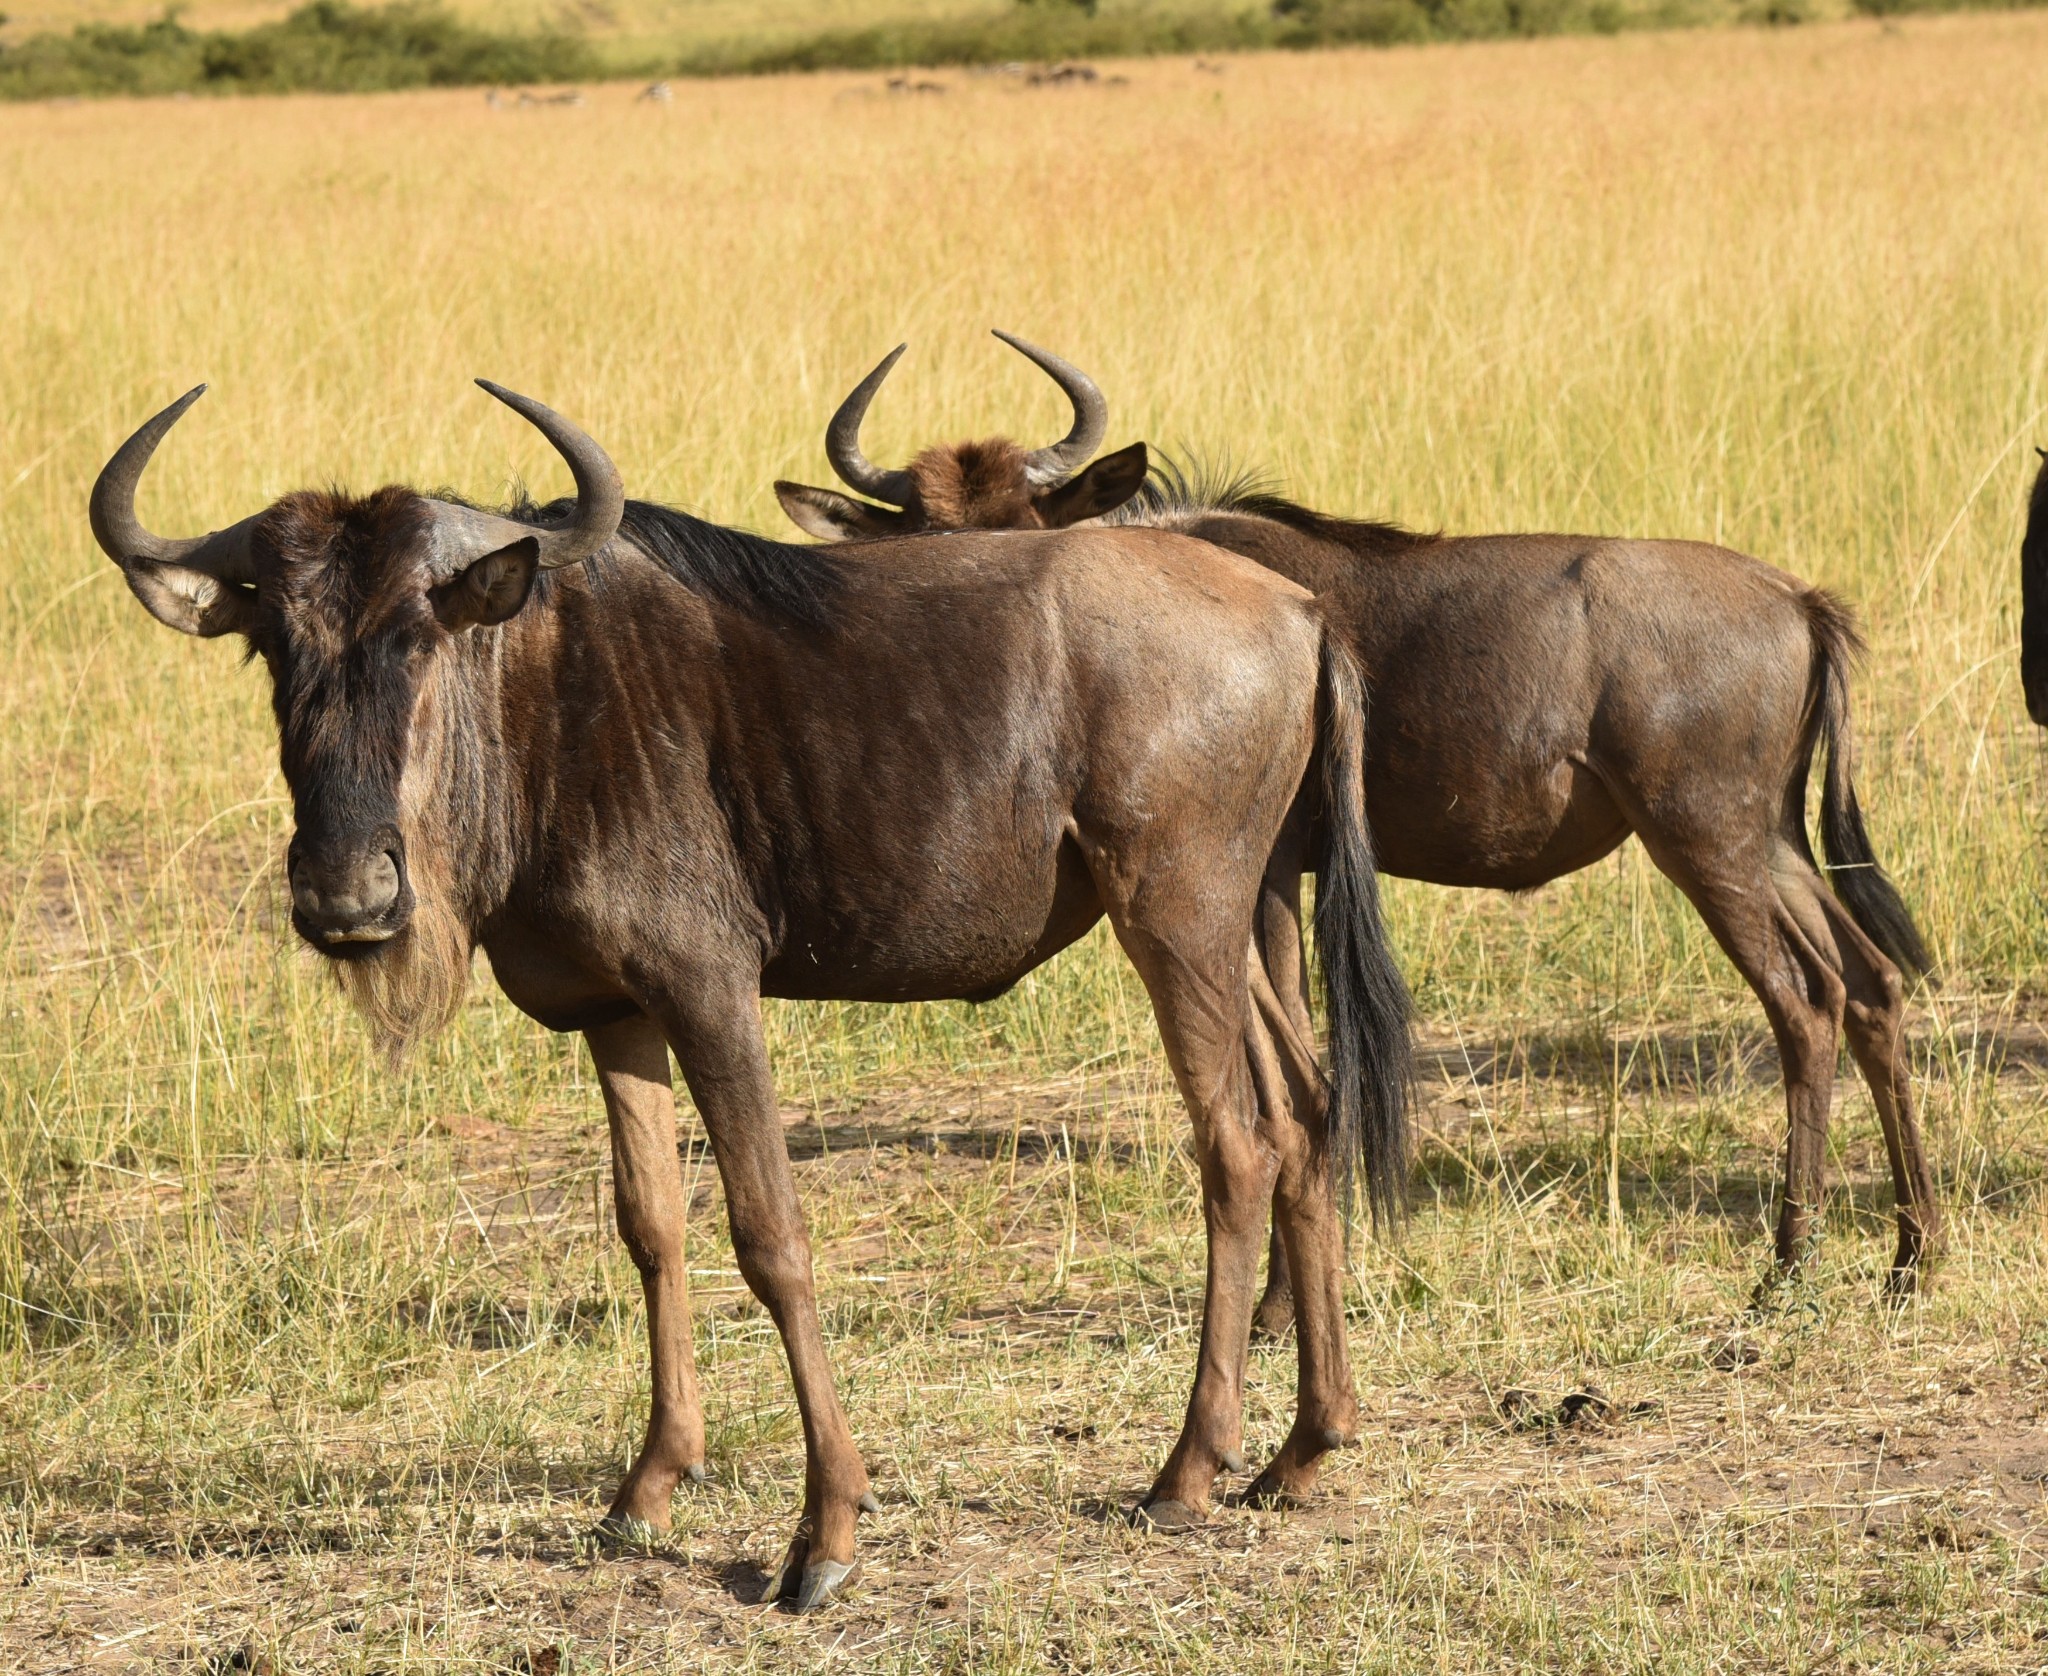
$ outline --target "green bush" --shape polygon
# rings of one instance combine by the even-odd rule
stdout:
[[[1437,36],[1430,12],[1415,0],[1282,0],[1274,9],[1283,22],[1279,43],[1290,47],[1310,47],[1325,44],[1366,44],[1381,45],[1429,40]]]
[[[647,68],[658,73],[680,75],[981,65],[1101,56],[1136,56],[1161,53],[1226,51],[1276,44],[1280,34],[1268,14],[1096,14],[1078,4],[1023,4],[1006,13],[976,18],[906,22],[825,32],[804,40],[774,44],[720,43]]]
[[[368,91],[411,87],[575,80],[595,73],[599,63],[584,42],[563,35],[505,35],[470,26],[426,0],[407,0],[385,7],[360,7],[343,0],[313,0],[281,21],[238,33],[189,30],[173,12],[141,28],[86,24],[65,35],[41,35],[0,53],[0,97],[29,98],[79,94],[157,94],[181,91]]]

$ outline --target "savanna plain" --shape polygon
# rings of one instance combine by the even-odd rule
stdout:
[[[2048,790],[2016,688],[2017,546],[2034,442],[2048,443],[2048,17],[2010,16],[1126,66],[1086,87],[947,73],[945,97],[890,98],[875,77],[690,84],[665,106],[599,88],[584,107],[490,108],[478,94],[0,108],[0,1589],[0,1659],[15,1670],[521,1671],[682,1669],[1339,1671],[2018,1671],[2048,1668],[2048,945],[2037,816]],[[1088,366],[1113,400],[1113,434],[1265,471],[1310,505],[1451,529],[1559,528],[1705,537],[1760,554],[1853,599],[1872,647],[1855,691],[1860,783],[1874,835],[1942,962],[1913,1005],[1913,1057],[1951,1233],[1931,1289],[1887,1303],[1890,1189],[1867,1093],[1841,1082],[1824,1239],[1808,1272],[1747,1310],[1764,1268],[1784,1113],[1762,1013],[1639,846],[1524,899],[1391,884],[1394,937],[1419,1001],[1423,1143],[1406,1231],[1352,1244],[1351,1332],[1366,1423],[1299,1512],[1223,1508],[1193,1534],[1145,1537],[1120,1522],[1174,1435],[1194,1363],[1203,1227],[1180,1114],[1139,985],[1099,934],[989,1006],[772,1006],[771,1033],[839,1380],[880,1493],[861,1591],[815,1619],[752,1604],[798,1510],[802,1448],[777,1338],[734,1274],[714,1169],[687,1118],[691,1265],[714,1478],[677,1498],[674,1532],[622,1552],[589,1537],[646,1416],[639,1284],[611,1228],[602,1108],[579,1041],[549,1037],[478,982],[454,1029],[391,1070],[286,927],[280,862],[290,820],[260,668],[151,624],[86,531],[85,490],[110,447],[176,392],[213,381],[146,483],[143,516],[174,532],[217,527],[302,484],[564,488],[546,445],[468,383],[482,373],[560,405],[613,451],[633,492],[774,531],[773,478],[821,479],[824,417],[884,349],[912,340],[865,436],[877,459],[964,434],[1057,435],[1059,398],[989,327],[1018,330]],[[1291,1347],[1255,1354],[1247,1452],[1276,1444],[1292,1402]]]

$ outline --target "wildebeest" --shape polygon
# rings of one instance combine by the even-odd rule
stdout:
[[[2048,728],[2048,450],[2041,450],[2043,463],[2035,478],[2021,553],[2022,602],[2021,645],[2021,670],[2023,693],[2031,720]]]
[[[903,470],[873,466],[861,448],[859,432],[873,397],[908,346],[899,345],[845,398],[827,426],[826,447],[833,469],[850,487],[888,505],[878,506],[829,490],[778,480],[773,486],[781,506],[797,526],[826,541],[933,530],[1064,528],[1111,511],[1136,496],[1148,476],[1148,451],[1142,441],[1095,460],[1107,430],[1107,406],[1096,384],[1072,364],[1005,332],[995,335],[1031,360],[1057,382],[1074,407],[1074,423],[1061,442],[1028,451],[1006,437],[926,449]]]
[[[1879,1113],[1896,1193],[1898,1237],[1890,1284],[1907,1291],[1939,1239],[1939,1210],[1916,1116],[1903,1034],[1903,971],[1924,975],[1932,963],[1910,913],[1875,859],[1852,782],[1848,676],[1860,644],[1849,610],[1828,593],[1748,556],[1704,543],[1541,534],[1447,537],[1325,515],[1239,483],[1211,489],[1172,470],[1158,471],[1111,523],[1171,529],[1246,555],[1314,592],[1369,684],[1367,804],[1381,870],[1442,885],[1528,890],[1601,859],[1632,833],[1691,901],[1764,1006],[1781,1055],[1790,1121],[1774,1255],[1781,1273],[1802,1260],[1821,1200],[1825,1138],[1842,1027]],[[891,528],[942,529],[922,485],[951,480],[947,448],[929,447],[903,472],[848,481],[903,508]],[[2040,576],[2030,695],[2048,692],[2048,491],[2037,485],[2029,574]],[[1278,1332],[1291,1315],[1283,1243],[1276,1238],[1258,1325]],[[1810,765],[1825,745],[1820,820],[1827,872],[1816,866],[1804,819]],[[1015,471],[1009,488],[990,482],[974,501],[987,528],[1027,487]],[[1070,367],[1060,381],[1094,417],[1091,436],[1107,429],[1100,390]],[[834,426],[864,410],[893,355],[849,399]],[[827,449],[835,464],[859,447],[852,433]],[[977,443],[975,459],[1007,459],[1000,443]]]
[[[1272,1499],[1305,1491],[1323,1453],[1355,1435],[1333,1174],[1356,1155],[1376,1205],[1391,1207],[1403,1172],[1406,998],[1381,938],[1363,809],[1361,691],[1305,591],[1214,547],[1156,530],[961,535],[880,543],[859,552],[785,546],[626,498],[613,463],[588,436],[541,404],[485,385],[547,435],[574,473],[574,500],[498,513],[392,486],[365,496],[296,492],[219,533],[176,541],[150,534],[133,511],[138,477],[197,389],[146,423],[109,461],[91,497],[92,530],[153,616],[192,635],[240,634],[267,666],[296,827],[286,861],[294,924],[389,1043],[404,1043],[451,1015],[478,944],[508,997],[547,1027],[586,1035],[608,1104],[620,1230],[645,1283],[653,1366],[650,1428],[608,1518],[664,1526],[678,1481],[703,1473],[704,1429],[692,1365],[669,1050],[693,1094],[722,1177],[738,1266],[783,1335],[806,1439],[805,1512],[771,1590],[817,1606],[847,1580],[870,1481],[833,1388],[761,1024],[762,995],[892,1001],[993,996],[1106,916],[1146,985],[1193,1125],[1210,1245],[1199,1367],[1182,1434],[1140,1511],[1158,1526],[1200,1517],[1220,1469],[1240,1470],[1242,1388],[1265,1203],[1276,1195],[1302,1305],[1298,1418],[1251,1494]],[[1325,885],[1318,927],[1334,1038],[1327,1126],[1319,1073],[1253,947],[1254,914],[1293,888],[1310,842]]]

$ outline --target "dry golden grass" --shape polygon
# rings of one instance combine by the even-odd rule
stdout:
[[[2048,439],[2048,18],[1980,17],[1886,27],[1660,37],[1127,67],[1128,86],[1044,94],[959,75],[947,99],[891,101],[870,77],[691,85],[670,105],[493,112],[475,95],[0,109],[0,958],[0,1649],[21,1669],[134,1668],[253,1645],[287,1670],[493,1670],[567,1641],[578,1669],[833,1664],[852,1669],[2039,1669],[2048,1626],[2038,1543],[2048,1452],[2041,991],[2048,967],[2034,821],[2040,758],[2015,690],[2015,548],[2032,441]],[[864,1602],[802,1625],[738,1604],[793,1511],[800,1460],[778,1351],[733,1284],[708,1170],[693,1238],[718,1485],[680,1502],[674,1541],[629,1561],[577,1547],[644,1411],[636,1287],[605,1226],[601,1127],[580,1052],[480,997],[447,1041],[391,1077],[279,923],[276,866],[288,821],[259,673],[149,623],[89,543],[83,496],[112,442],[191,381],[215,384],[151,474],[144,514],[165,529],[212,527],[304,482],[557,488],[557,463],[467,379],[482,372],[561,405],[610,446],[635,491],[772,530],[772,477],[820,478],[823,417],[883,348],[914,341],[871,425],[878,458],[966,432],[1054,433],[1056,394],[985,331],[1015,328],[1089,365],[1115,402],[1114,431],[1268,465],[1309,502],[1452,528],[1590,528],[1722,539],[1856,599],[1874,648],[1856,696],[1871,825],[1946,963],[1916,1028],[1957,1248],[1935,1294],[1898,1315],[1878,1307],[1885,1207],[1868,1099],[1844,1084],[1829,1245],[1817,1274],[1734,1355],[1723,1345],[1760,1263],[1781,1111],[1761,1016],[1637,850],[1528,900],[1395,888],[1395,925],[1435,1053],[1422,1208],[1399,1254],[1360,1246],[1354,1336],[1371,1423],[1316,1510],[1291,1518],[1230,1512],[1186,1543],[1138,1542],[1101,1515],[1143,1484],[1175,1426],[1191,1368],[1200,1225],[1141,994],[1098,940],[985,1009],[778,1008],[773,1025],[794,1133],[833,1141],[803,1165],[840,1372],[884,1499]],[[1594,1384],[1653,1409],[1584,1436],[1503,1423],[1499,1394]],[[1290,1358],[1268,1354],[1254,1389],[1254,1443],[1279,1435]],[[1617,1219],[1605,1210],[1598,1128],[1613,1113],[1625,1162]]]

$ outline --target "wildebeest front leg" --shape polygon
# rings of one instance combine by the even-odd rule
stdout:
[[[806,1441],[805,1509],[795,1537],[764,1592],[764,1599],[793,1594],[800,1612],[824,1604],[854,1577],[857,1513],[876,1509],[865,1468],[836,1395],[821,1332],[814,1288],[811,1250],[795,1189],[761,1027],[758,994],[706,994],[700,987],[678,1006],[671,1033],[683,1071],[702,1117],[723,1181],[737,1266],[752,1291],[771,1314],[785,1346]]]
[[[646,1439],[615,1498],[604,1524],[621,1528],[637,1522],[659,1529],[669,1527],[671,1494],[685,1476],[700,1483],[705,1475],[704,1423],[695,1375],[684,1249],[686,1205],[679,1163],[668,1048],[659,1028],[643,1017],[585,1032],[606,1101],[612,1146],[616,1212],[620,1233],[641,1276],[647,1309],[652,1371],[652,1399]]]

